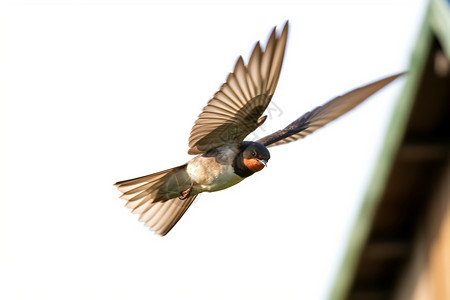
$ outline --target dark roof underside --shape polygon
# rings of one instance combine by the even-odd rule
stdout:
[[[411,59],[411,65],[404,88],[396,107],[380,158],[348,243],[348,247],[329,299],[338,300],[346,299],[357,300],[361,299],[368,300],[391,299],[400,276],[411,256],[414,238],[423,223],[427,210],[432,204],[432,192],[438,179],[442,175],[444,166],[448,165],[450,157],[450,12],[448,4],[441,0],[431,0],[428,12]]]
[[[435,70],[436,58],[443,54],[442,49],[436,39],[433,39],[432,46],[413,106],[404,136],[395,158],[377,209],[375,213],[368,239],[362,250],[351,287],[348,299],[387,299],[391,296],[399,274],[403,269],[412,249],[413,238],[424,217],[427,210],[434,185],[438,180],[449,157],[450,141],[450,73],[443,77],[437,75]]]

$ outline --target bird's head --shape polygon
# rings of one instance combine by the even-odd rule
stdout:
[[[263,145],[259,143],[255,142],[246,142],[245,147],[242,152],[242,156],[244,165],[252,172],[257,172],[261,170],[266,166],[268,161],[270,158],[270,154],[267,148]]]

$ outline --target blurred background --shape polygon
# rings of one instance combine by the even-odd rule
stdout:
[[[427,1],[191,1],[2,1],[0,9],[0,94],[1,150],[0,253],[1,299],[321,299],[350,297],[364,245],[369,238],[380,193],[367,200],[368,190],[374,183],[373,173],[383,164],[385,183],[401,140],[412,104],[408,104],[388,160],[380,164],[380,153],[385,153],[385,137],[408,80],[424,78],[418,71],[394,82],[355,110],[303,140],[271,149],[271,158],[268,168],[232,188],[217,193],[202,194],[168,235],[162,238],[148,231],[126,207],[112,184],[116,181],[149,174],[189,161],[187,142],[191,128],[202,108],[224,81],[240,54],[246,62],[257,39],[265,44],[272,28],[290,21],[290,31],[284,64],[268,120],[256,135],[264,135],[285,126],[305,112],[344,92],[387,75],[409,69],[427,14]],[[368,206],[364,203],[371,203],[368,216],[362,217],[360,209]],[[360,224],[363,232],[355,233],[354,224]],[[374,189],[383,191],[381,183]]]
[[[450,299],[450,5],[450,1],[430,0],[416,43],[412,51],[411,60],[406,82],[398,99],[384,141],[382,149],[348,241],[348,246],[335,280],[330,299],[414,299],[418,300],[437,299]]]

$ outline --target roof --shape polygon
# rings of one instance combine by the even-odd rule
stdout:
[[[386,299],[394,293],[395,284],[411,253],[413,240],[424,212],[430,204],[429,196],[437,177],[441,176],[443,167],[450,158],[450,1],[438,0],[431,0],[413,53],[405,85],[397,103],[372,180],[351,233],[346,251],[329,298],[333,300],[348,299]]]

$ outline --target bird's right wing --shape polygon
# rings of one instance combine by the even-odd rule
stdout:
[[[256,141],[268,147],[284,144],[300,139],[310,134],[346,113],[361,103],[379,90],[387,85],[405,73],[403,72],[382,79],[355,89],[343,95],[337,97],[311,111],[306,113],[284,128]]]

